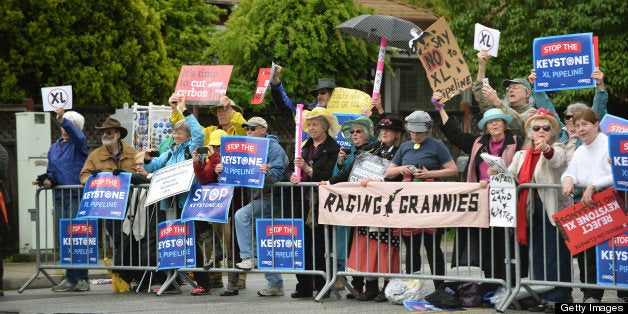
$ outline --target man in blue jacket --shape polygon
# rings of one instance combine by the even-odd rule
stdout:
[[[276,67],[270,84],[271,88],[271,98],[278,108],[282,110],[290,110],[294,116],[296,109],[296,102],[290,99],[286,93],[282,84],[280,81],[279,75],[282,69],[281,65]],[[317,107],[321,107],[326,108],[333,91],[336,86],[334,80],[330,78],[322,78],[318,80],[317,87],[309,92],[315,96],[316,96],[317,101],[304,107],[307,110],[311,110]]]

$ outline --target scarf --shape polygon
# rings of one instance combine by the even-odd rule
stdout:
[[[527,246],[527,229],[528,227],[526,213],[526,203],[530,190],[531,189],[520,189],[517,207],[517,226],[516,237],[518,242]],[[541,151],[526,147],[527,152],[518,176],[519,184],[530,183],[534,172],[534,169],[540,157]]]

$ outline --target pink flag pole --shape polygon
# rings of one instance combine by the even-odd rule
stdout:
[[[380,98],[380,88],[382,80],[383,73],[384,67],[384,63],[386,52],[387,42],[387,38],[381,38],[377,65],[375,77],[374,82],[372,97],[373,99]]]
[[[302,129],[302,122],[303,104],[296,104],[295,121],[296,125],[295,130],[295,158],[301,156]],[[301,182],[301,168],[295,165],[295,175],[298,181]]]

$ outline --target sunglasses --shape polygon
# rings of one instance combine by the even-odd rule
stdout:
[[[532,127],[532,129],[534,132],[538,132],[541,128],[542,129],[546,132],[549,132],[551,130],[551,126],[549,125],[545,125],[541,127],[541,126],[536,125]]]
[[[317,95],[324,95],[328,93],[328,91],[326,90],[319,90],[318,92],[317,90]]]
[[[564,115],[566,121],[567,120],[571,120],[573,117],[573,115]]]
[[[352,130],[351,129],[350,134],[354,134],[355,133],[359,134],[363,132],[364,131],[359,129],[357,130]]]
[[[247,133],[248,131],[253,132],[257,129],[257,126],[249,126],[251,127],[247,127],[246,129]]]
[[[100,133],[110,136],[113,134],[113,130],[109,129],[106,129],[104,130]]]

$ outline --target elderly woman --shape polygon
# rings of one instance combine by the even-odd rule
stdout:
[[[328,180],[331,176],[340,148],[334,137],[338,134],[340,127],[335,116],[326,108],[317,107],[310,111],[304,111],[303,118],[306,123],[305,131],[309,133],[311,137],[303,144],[301,156],[295,158],[292,165],[286,169],[294,169],[294,165],[301,169],[301,180],[291,171],[286,171],[291,183],[296,184],[300,182],[318,182]],[[294,203],[286,207],[290,212],[284,212],[285,217],[305,218],[301,215],[307,215],[306,225],[314,230],[314,238],[312,238],[312,232],[307,230],[304,233],[305,249],[305,269],[325,270],[325,257],[323,253],[325,249],[324,232],[324,226],[316,224],[317,218],[317,196],[314,192],[314,198],[310,199],[310,193],[300,193],[295,190],[293,195]],[[324,277],[317,276],[297,274],[297,280],[296,291],[291,294],[291,298],[308,298],[312,297],[314,289],[320,292],[325,283]],[[292,209],[292,206],[299,207],[301,204],[305,207]],[[306,199],[300,201],[301,196]]]
[[[479,155],[483,153],[502,158],[507,166],[511,164],[514,153],[521,148],[522,142],[509,127],[513,119],[500,109],[494,108],[484,112],[483,117],[478,123],[478,128],[484,131],[480,134],[463,133],[457,124],[450,119],[444,108],[444,104],[439,103],[443,93],[435,92],[432,98],[432,102],[441,117],[442,124],[441,129],[448,140],[470,156],[466,169],[467,182],[480,182],[482,187],[486,187],[490,179],[488,172],[489,166]],[[507,236],[503,228],[459,228],[455,245],[459,245],[458,254],[452,255],[452,266],[466,265],[471,266],[481,266],[485,276],[491,278],[505,278],[505,264],[492,262],[505,260],[504,247],[495,246],[493,239],[503,239]],[[481,249],[473,250],[467,247],[467,242],[471,243],[472,247],[477,244],[481,244]],[[481,250],[482,256],[478,256]]]
[[[533,190],[527,189],[522,189],[519,194],[517,210],[517,241],[524,245],[528,245],[527,226],[527,216],[531,221],[531,258],[532,272],[531,277],[536,280],[559,281],[571,281],[571,256],[551,217],[564,205],[564,201],[558,190],[551,188]],[[526,120],[525,127],[527,134],[526,144],[523,149],[516,153],[508,170],[515,176],[519,184],[533,183],[544,184],[555,184],[560,182],[560,177],[566,164],[564,146],[560,143],[556,142],[559,125],[552,112],[539,108],[536,113]],[[539,296],[544,302],[537,307],[530,308],[530,311],[553,311],[555,302],[568,302],[570,295],[570,288],[562,287],[557,287]],[[533,193],[533,197],[528,197],[529,193]]]
[[[457,168],[450,153],[442,141],[429,136],[433,123],[432,118],[424,111],[415,111],[405,118],[406,128],[410,133],[411,140],[402,143],[388,167],[386,171],[387,178],[394,178],[402,175],[406,180],[421,181],[433,181],[457,176]],[[444,275],[445,262],[443,252],[440,245],[443,229],[409,229],[403,231],[402,236],[406,249],[406,273],[412,273],[421,270],[420,244],[422,239],[427,252],[428,260],[432,274]],[[435,287],[441,284],[443,280],[434,280]]]

